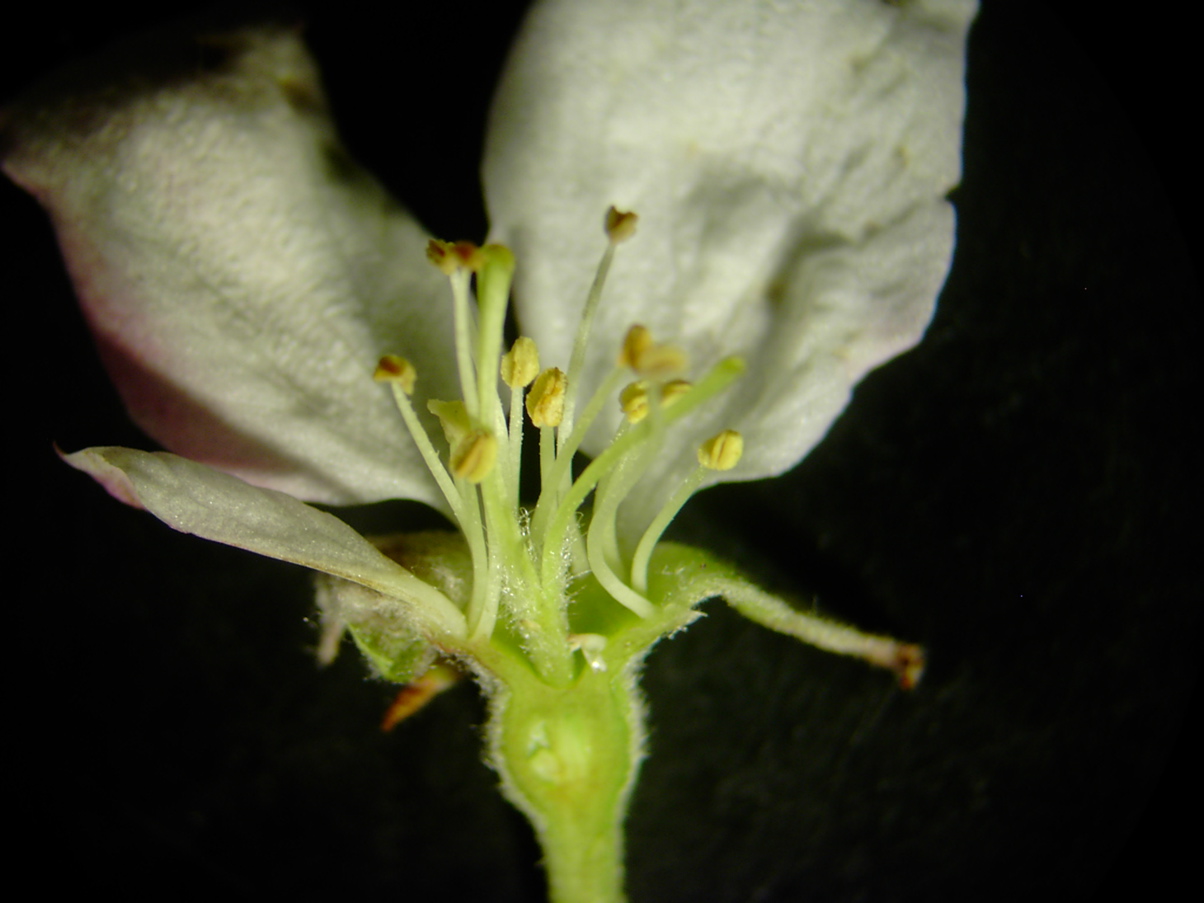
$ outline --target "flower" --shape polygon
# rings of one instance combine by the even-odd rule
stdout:
[[[610,205],[640,211],[640,242],[614,266],[583,361],[583,383],[600,383],[618,338],[631,323],[645,323],[703,365],[742,353],[750,372],[716,403],[672,433],[622,507],[623,536],[637,537],[695,466],[694,449],[708,436],[735,427],[745,436],[745,452],[734,469],[707,472],[700,484],[781,474],[820,440],[865,372],[917,342],[929,319],[952,252],[953,213],[944,196],[958,180],[964,34],[975,6],[972,2],[739,4],[548,3],[535,9],[517,43],[491,114],[483,177],[494,237],[515,251],[517,320],[545,357],[566,366],[598,252],[587,226]],[[10,119],[6,170],[48,207],[103,356],[133,418],[168,448],[258,485],[311,501],[346,504],[402,497],[449,508],[384,393],[364,377],[367,365],[400,343],[417,364],[426,397],[455,397],[452,308],[436,301],[447,292],[419,254],[427,239],[412,219],[345,158],[330,125],[315,67],[293,29],[263,28],[202,39],[221,61],[205,72],[153,84],[130,71],[116,87],[85,80],[29,98]],[[173,513],[173,526],[347,576],[339,555],[313,544],[305,554],[238,536]],[[99,472],[111,489],[120,466],[136,484],[130,454],[90,452],[69,459]],[[616,405],[601,412],[581,447],[595,456],[608,444],[623,414]],[[218,475],[160,457],[159,478],[228,485]],[[271,509],[280,500],[239,489],[238,510]]]
[[[945,196],[958,180],[964,46],[973,0],[743,2],[547,2],[534,8],[513,52],[491,114],[483,171],[492,242],[484,246],[433,241],[338,146],[314,65],[294,29],[266,26],[199,38],[212,64],[199,70],[123,49],[118,74],[99,84],[87,68],[31,93],[7,115],[4,168],[47,207],[103,358],[133,418],[173,453],[99,447],[63,456],[125,502],[144,507],[176,529],[324,571],[319,597],[336,626],[347,625],[380,674],[403,681],[424,671],[436,649],[477,670],[494,698],[491,752],[509,795],[538,825],[555,876],[585,873],[546,826],[580,816],[581,801],[542,798],[544,784],[571,786],[585,748],[614,752],[602,823],[616,828],[643,747],[634,668],[654,641],[691,621],[696,602],[719,593],[762,624],[893,668],[913,683],[921,663],[917,648],[796,613],[703,554],[657,543],[663,529],[692,492],[719,480],[755,479],[785,472],[821,439],[864,374],[920,340],[953,254],[953,212]],[[463,535],[370,541],[305,501],[342,505],[395,498],[425,501],[457,521]],[[530,513],[518,506],[523,409],[540,433],[541,497]],[[521,339],[503,356],[503,328],[512,281]],[[594,458],[577,477],[570,468],[577,448]],[[583,527],[576,512],[593,492],[593,517]],[[578,687],[578,703],[546,694]],[[606,210],[605,239],[591,230]]]

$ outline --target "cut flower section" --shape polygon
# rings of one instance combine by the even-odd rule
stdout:
[[[964,0],[596,3],[550,0],[534,7],[495,99],[483,171],[492,243],[434,241],[341,151],[314,67],[295,29],[268,26],[202,36],[178,54],[136,46],[35,90],[6,115],[3,167],[48,208],[103,357],[133,417],[171,453],[97,447],[63,457],[125,502],[143,507],[176,529],[317,569],[328,651],[347,627],[380,676],[407,682],[440,655],[476,675],[490,700],[489,756],[508,798],[530,818],[542,842],[556,901],[622,899],[621,822],[644,749],[644,713],[636,684],[639,665],[655,643],[693,621],[698,603],[717,594],[761,625],[891,669],[910,688],[924,666],[920,648],[797,612],[707,553],[660,541],[664,530],[693,493],[715,481],[761,478],[786,471],[822,438],[865,372],[919,341],[951,259],[954,214],[945,197],[958,178],[964,39],[975,5]],[[344,505],[393,498],[421,500],[449,516],[461,532],[368,540],[303,500]],[[539,493],[526,506],[520,468],[526,432],[538,432]],[[504,342],[512,284],[520,339]]]

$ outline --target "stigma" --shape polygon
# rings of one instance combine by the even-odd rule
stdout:
[[[592,336],[592,326],[618,246],[635,238],[638,216],[611,208],[604,218],[605,243],[568,361],[546,361],[533,339],[524,335],[502,349],[515,257],[505,246],[431,240],[426,255],[448,278],[455,323],[453,353],[459,378],[460,398],[424,400],[440,424],[442,436],[430,436],[414,409],[414,396],[421,397],[422,375],[408,359],[388,354],[378,362],[374,378],[389,385],[403,419],[465,537],[472,556],[473,581],[465,611],[472,639],[486,640],[501,626],[554,658],[556,642],[598,668],[597,650],[569,630],[566,611],[574,582],[592,578],[616,604],[643,618],[655,611],[646,591],[650,554],[671,520],[711,471],[735,468],[743,449],[743,436],[726,429],[697,448],[698,470],[684,481],[628,553],[618,543],[617,521],[623,505],[666,444],[666,438],[681,420],[719,395],[743,372],[743,362],[730,357],[691,379],[689,357],[680,346],[634,323],[606,354],[614,362],[610,373],[593,386],[582,379],[587,349],[607,340]],[[588,465],[573,467],[583,439],[609,406],[617,406],[623,415],[610,443]],[[539,487],[532,500],[520,490],[525,433],[537,434]]]

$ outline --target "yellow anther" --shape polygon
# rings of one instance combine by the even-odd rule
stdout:
[[[635,233],[638,220],[638,216],[633,212],[622,212],[611,206],[606,213],[605,222],[605,231],[612,244],[617,244],[626,240]]]
[[[724,430],[702,443],[698,450],[698,461],[704,467],[711,470],[722,471],[730,470],[737,465],[742,456],[743,450],[743,437],[739,432],[732,430]]]
[[[682,379],[675,379],[667,381],[661,388],[661,404],[668,407],[690,390],[693,384],[690,381]]]
[[[688,359],[685,352],[675,346],[664,344],[655,344],[640,355],[636,362],[636,371],[642,375],[656,379],[661,379],[682,371],[688,366]]]
[[[378,363],[373,375],[373,379],[379,382],[390,382],[399,384],[406,395],[412,394],[417,376],[416,369],[408,360],[399,356],[390,354],[382,357]]]
[[[624,338],[617,360],[618,365],[632,369],[641,375],[657,379],[662,379],[685,369],[688,365],[688,359],[683,350],[671,345],[657,343],[648,329],[641,325],[637,324],[630,327]]]
[[[669,379],[667,383],[661,386],[661,405],[667,407],[684,395],[694,387],[694,383],[691,383],[689,379]]]
[[[496,461],[498,445],[496,439],[491,432],[482,428],[473,428],[453,447],[449,463],[452,474],[471,483],[479,483],[485,479],[493,469]]]
[[[476,245],[468,241],[449,242],[431,238],[428,244],[427,253],[428,260],[449,276],[461,268],[476,272],[484,264],[486,257]]]
[[[634,424],[643,420],[648,414],[648,381],[641,379],[628,384],[620,393],[619,398],[620,406],[628,421]],[[693,386],[688,380],[676,379],[664,383],[660,388],[660,398],[662,406],[668,407],[685,394]]]
[[[500,373],[502,380],[511,388],[525,388],[535,379],[539,372],[539,357],[534,339],[521,335],[513,344],[510,350],[504,354],[501,360]]]
[[[627,420],[633,424],[642,421],[648,414],[647,382],[643,380],[638,380],[625,386],[619,394],[619,404]]]
[[[472,426],[465,404],[458,400],[448,402],[433,399],[428,401],[427,406],[428,410],[438,418],[449,446],[454,449],[471,430]]]
[[[618,365],[632,369],[637,369],[637,363],[641,355],[656,344],[651,333],[644,325],[636,324],[629,328],[623,340],[617,360]]]
[[[534,426],[541,428],[547,426],[554,427],[560,425],[563,416],[567,382],[567,376],[557,368],[549,368],[538,375],[531,387],[526,399],[526,409]]]

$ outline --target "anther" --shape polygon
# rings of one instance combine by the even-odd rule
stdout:
[[[636,324],[630,327],[624,337],[617,360],[617,365],[631,369],[637,369],[637,362],[642,354],[655,345],[651,332],[644,325]]]
[[[629,422],[633,424],[641,422],[648,415],[648,381],[640,379],[629,384],[620,392],[619,399],[620,407]],[[660,398],[662,406],[667,407],[688,392],[692,385],[688,380],[676,379],[664,383],[660,389]]]
[[[634,212],[622,212],[611,206],[607,211],[605,219],[605,231],[612,244],[617,244],[626,240],[635,234],[638,218]]]
[[[675,379],[667,382],[661,387],[661,404],[667,407],[684,395],[691,389],[693,385],[690,381],[682,379]]]
[[[426,253],[429,261],[449,276],[461,269],[476,271],[484,264],[485,259],[480,248],[468,241],[449,242],[431,238],[428,244]]]
[[[559,426],[563,416],[567,379],[564,373],[557,368],[550,368],[541,372],[532,385],[526,400],[526,408],[532,422],[536,427]]]
[[[473,484],[482,482],[492,470],[496,461],[498,447],[496,438],[489,431],[482,428],[474,428],[461,438],[452,451],[449,463],[452,474]]]
[[[644,376],[655,379],[662,379],[676,373],[682,372],[688,365],[688,359],[684,351],[674,346],[665,344],[656,344],[642,353],[636,363],[636,371]]]
[[[655,379],[662,379],[686,369],[688,360],[683,350],[671,345],[656,343],[647,327],[637,324],[630,327],[624,338],[617,360],[618,365],[629,368],[644,376]]]
[[[521,335],[513,344],[510,350],[503,355],[500,367],[500,377],[511,389],[524,388],[534,380],[539,372],[539,357],[534,339]]]
[[[739,432],[729,429],[721,432],[705,441],[698,449],[698,460],[700,465],[707,469],[717,471],[725,471],[730,470],[738,464],[743,452],[743,437]]]
[[[622,389],[619,396],[620,407],[629,422],[634,424],[640,422],[647,416],[648,410],[647,390],[648,386],[646,380],[638,380],[629,384]]]
[[[407,396],[412,394],[417,376],[416,369],[408,360],[399,356],[390,354],[382,357],[378,363],[373,375],[373,379],[378,382],[384,382],[397,383]]]

